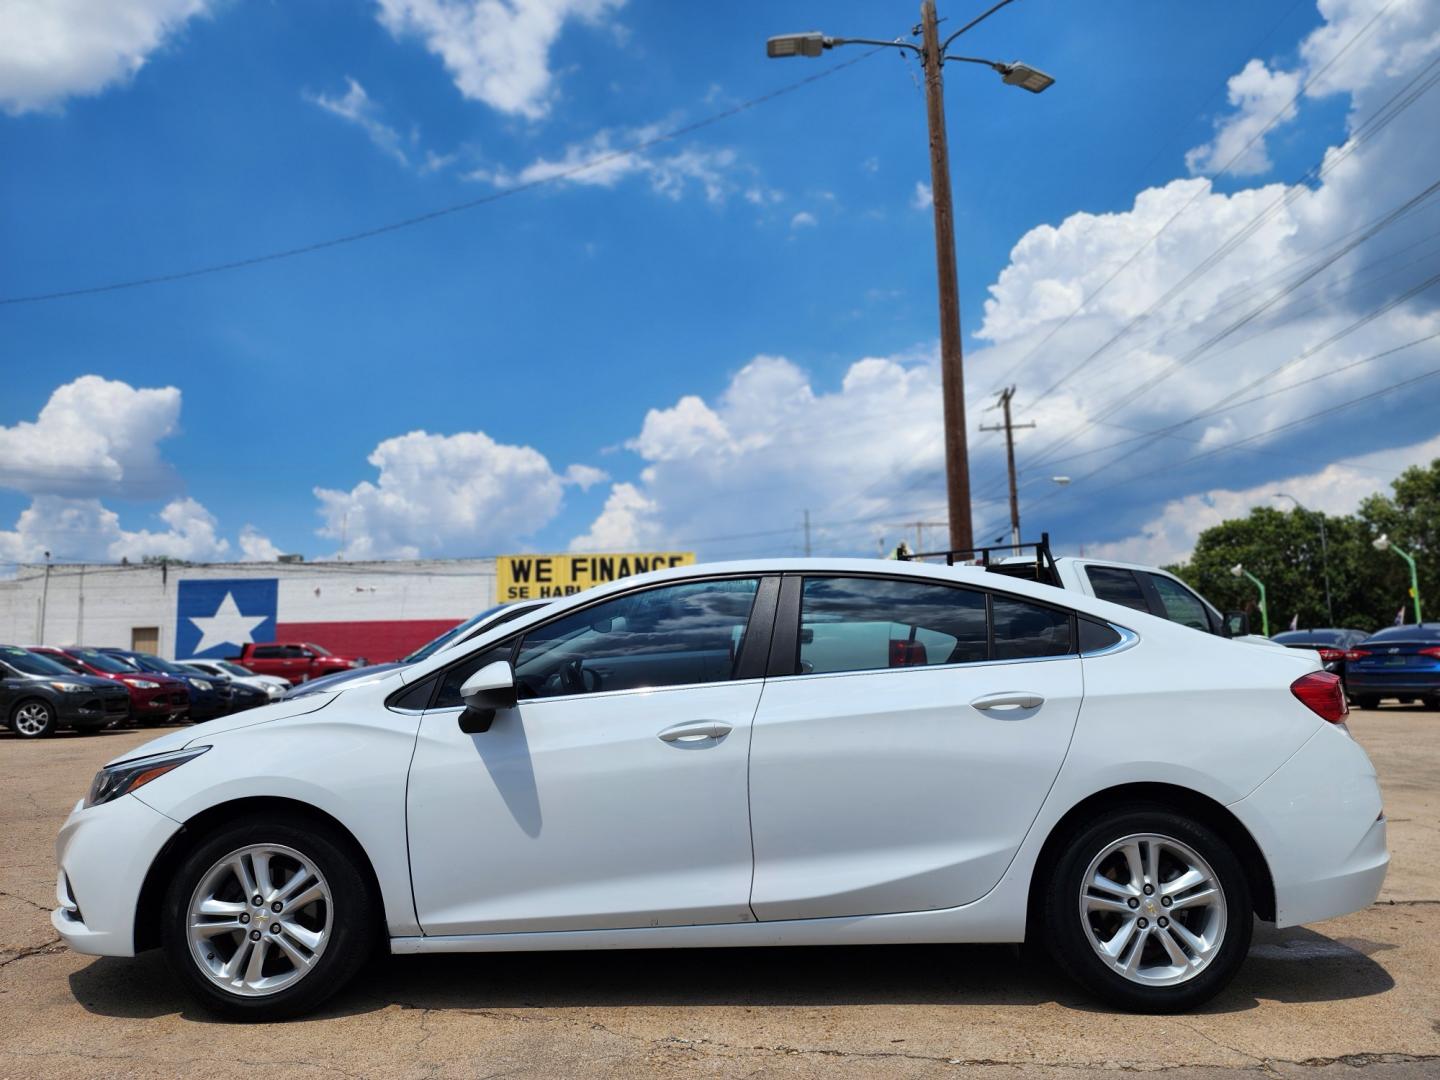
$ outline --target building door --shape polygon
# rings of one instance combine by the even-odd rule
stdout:
[[[137,627],[132,629],[130,650],[134,651],[155,654],[159,649],[159,627]]]

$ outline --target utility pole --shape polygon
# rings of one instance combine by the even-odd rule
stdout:
[[[1020,554],[1020,526],[1018,502],[1017,475],[1015,461],[1013,433],[1016,428],[1035,428],[1035,423],[1014,424],[1012,420],[1011,403],[1017,387],[1012,385],[1000,392],[998,403],[991,408],[1003,408],[1004,425],[980,426],[980,431],[1004,431],[1006,440],[1012,544],[1014,554]]]
[[[958,38],[1013,1],[1000,0],[940,41],[935,0],[922,0],[919,45],[898,37],[891,40],[831,37],[818,31],[769,37],[766,54],[773,58],[821,56],[826,50],[845,45],[864,45],[913,52],[924,67],[939,302],[942,386],[950,550],[972,550],[973,539],[964,398],[963,363],[953,211],[943,97],[943,65],[950,61],[988,67],[1001,76],[1004,83],[1039,95],[1055,82],[1052,76],[1021,62],[1007,63],[953,54],[948,49]]]
[[[811,543],[810,516],[810,511],[807,509],[803,511],[804,521],[804,554],[807,558],[811,557],[812,552]]]
[[[48,600],[48,587],[51,574],[51,554],[48,550],[43,553],[46,561],[40,608],[38,637],[40,645],[45,645],[45,638],[46,616]]]
[[[914,521],[885,526],[889,528],[895,528],[902,529],[913,528],[915,532],[915,546],[912,550],[914,554],[924,550],[923,545],[923,529],[927,527],[945,527],[949,525],[949,521],[940,522],[936,521]]]
[[[963,362],[952,199],[943,93],[943,55],[938,33],[938,21],[934,0],[924,0],[921,6],[922,62],[924,67],[931,171],[939,304],[941,369],[950,549],[961,550],[973,548],[973,540],[964,393]]]

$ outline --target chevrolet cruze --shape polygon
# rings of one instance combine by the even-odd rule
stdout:
[[[1115,1007],[1160,1012],[1190,1009],[1222,990],[1245,958],[1255,916],[1285,927],[1352,912],[1375,900],[1389,863],[1380,794],[1369,759],[1349,735],[1341,687],[1311,653],[1251,647],[1100,600],[971,568],[860,560],[802,559],[687,567],[625,580],[548,604],[371,684],[273,705],[169,734],[106,765],[59,833],[56,929],[75,951],[118,957],[161,946],[179,979],[208,1007],[235,1018],[274,1018],[308,1011],[353,978],[379,941],[393,953],[771,945],[1042,941],[1072,977]]]

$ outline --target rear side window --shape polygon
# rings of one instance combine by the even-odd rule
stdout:
[[[1117,567],[1087,566],[1086,573],[1096,597],[1111,602],[1117,603],[1146,613],[1150,610],[1139,582],[1131,570]]]
[[[1070,613],[998,594],[992,597],[992,614],[994,625],[994,658],[998,660],[1063,656],[1074,651],[1071,639],[1071,618]]]
[[[985,593],[923,582],[868,578],[806,578],[803,584],[799,642],[799,673],[828,673],[961,663],[987,659],[987,629]]]
[[[282,649],[278,646],[257,646],[252,653],[253,657],[257,659],[275,659],[280,658],[284,655]]]

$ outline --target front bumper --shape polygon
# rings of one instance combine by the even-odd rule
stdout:
[[[56,701],[57,718],[64,725],[82,728],[100,727],[109,723],[126,721],[130,714],[129,696],[123,693],[115,694],[97,692],[93,693],[61,694]]]
[[[51,917],[52,925],[71,950],[88,955],[135,956],[136,909],[147,873],[163,847],[181,826],[128,794],[112,802],[88,808],[77,805],[63,825],[56,842],[57,876],[57,906]]]
[[[1379,895],[1389,862],[1381,795],[1374,769],[1362,748],[1344,732],[1327,725],[1246,798],[1229,806],[1257,841],[1268,863],[1276,894],[1276,925],[1283,927],[1325,920],[1369,907]]]

